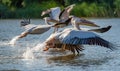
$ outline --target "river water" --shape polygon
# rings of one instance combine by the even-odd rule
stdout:
[[[53,29],[51,29],[47,32],[41,35],[29,35],[26,37],[18,40],[15,45],[9,45],[9,42],[18,35],[24,31],[24,29],[20,26],[19,22],[21,21],[19,19],[15,19],[9,20],[10,19],[4,20],[0,20],[0,71],[119,71],[120,69],[120,19],[118,18],[112,18],[110,19],[89,19],[92,21],[96,23],[102,27],[109,26],[107,25],[112,25],[112,28],[107,32],[102,34],[96,33],[99,35],[103,38],[114,44],[117,49],[117,50],[112,51],[106,48],[97,46],[92,46],[86,45],[84,50],[78,55],[74,55],[66,52],[50,50],[51,51],[44,52],[40,49],[37,49],[37,47],[42,47],[43,43],[48,36],[53,32]],[[44,22],[42,20],[38,19],[32,19],[32,23],[37,24],[44,24]],[[31,49],[35,49],[38,51],[36,52],[32,52]]]

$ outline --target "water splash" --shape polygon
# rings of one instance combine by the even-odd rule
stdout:
[[[41,43],[37,44],[34,48],[33,46],[32,50],[38,52],[36,51],[41,51],[42,53],[43,49],[44,45],[45,47],[45,43]]]
[[[15,45],[17,40],[19,39],[19,36],[17,36],[13,38],[9,43],[11,45]]]
[[[28,47],[27,48],[27,49],[25,53],[23,54],[23,58],[28,59],[35,59],[35,57],[33,53],[33,50]]]
[[[33,53],[38,52],[39,52],[39,53],[43,51],[43,48],[45,44],[44,43],[40,43],[35,46],[36,47],[31,48],[27,47],[27,49],[25,53],[23,54],[23,58],[28,59],[36,59],[34,58],[38,56],[37,55]]]

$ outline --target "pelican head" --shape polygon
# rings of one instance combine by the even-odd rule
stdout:
[[[76,4],[73,4],[69,6],[73,7],[76,6],[74,5]]]
[[[74,18],[75,16],[74,15],[70,15],[69,18]]]
[[[71,8],[75,6],[75,4],[73,4],[69,6],[66,8]]]
[[[28,19],[23,19],[20,23],[21,26],[25,26],[29,24],[30,24],[30,19],[26,20]]]
[[[65,8],[69,13],[73,8],[75,5],[76,4],[73,4]]]
[[[46,43],[45,46],[44,51],[46,51],[50,48],[54,48],[55,46],[54,42],[55,44],[55,39],[53,38],[49,38],[47,42],[44,43]]]
[[[41,16],[43,16],[50,13],[50,9],[47,10],[42,12]]]

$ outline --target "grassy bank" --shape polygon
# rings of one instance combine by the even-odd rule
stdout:
[[[71,4],[73,3],[67,2],[66,5],[66,6],[65,6],[58,2],[54,0],[47,0],[45,1],[38,3],[40,2],[34,2],[27,4],[24,2],[22,2],[22,7],[19,8],[15,6],[9,5],[4,4],[6,3],[0,3],[0,18],[24,18],[22,17],[26,18],[30,17],[31,18],[43,18],[40,16],[42,11],[47,9],[50,8],[54,7],[59,6],[63,9],[65,7]],[[71,14],[81,17],[120,17],[120,0],[114,0],[114,1],[113,5],[115,6],[112,6],[107,3],[102,3],[90,2],[92,3],[86,2],[77,2],[75,3],[76,5],[72,11]]]

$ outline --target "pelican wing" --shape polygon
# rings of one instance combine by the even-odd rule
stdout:
[[[65,21],[69,18],[69,15],[71,11],[73,8],[74,5],[75,7],[75,4],[73,4],[69,6],[62,10],[59,16],[60,21],[64,22]]]
[[[80,31],[73,30],[66,32],[62,34],[59,36],[61,43],[66,44],[80,45],[84,44],[93,45],[97,45],[106,47],[112,49],[114,49],[113,45],[109,42],[103,39],[97,35],[92,32],[84,31]]]
[[[59,21],[52,19],[51,19],[47,21],[50,21],[48,22],[59,23]]]
[[[95,27],[100,27],[100,26],[91,21],[87,20],[83,18],[75,17],[74,16],[72,20],[73,22],[71,23],[76,24],[83,25]]]
[[[29,24],[25,26],[22,27],[26,30],[28,30],[32,28],[38,26],[34,24]]]
[[[49,30],[52,26],[53,25],[32,25],[34,26],[30,26],[30,27],[26,29],[24,33],[31,34],[41,34]]]
[[[105,27],[97,29],[91,29],[87,31],[94,31],[99,33],[103,33],[109,31],[112,26],[108,26],[106,27]]]
[[[82,22],[84,23],[79,22],[79,23],[76,24],[82,25],[95,27],[101,27],[95,24],[96,23],[88,22]]]
[[[59,21],[59,17],[60,11],[61,13],[60,7],[57,7],[49,9],[51,10],[50,15],[50,17],[54,20],[55,20]]]
[[[30,34],[41,34],[49,30],[51,26],[52,25],[37,25],[37,26],[32,28],[28,30]]]

